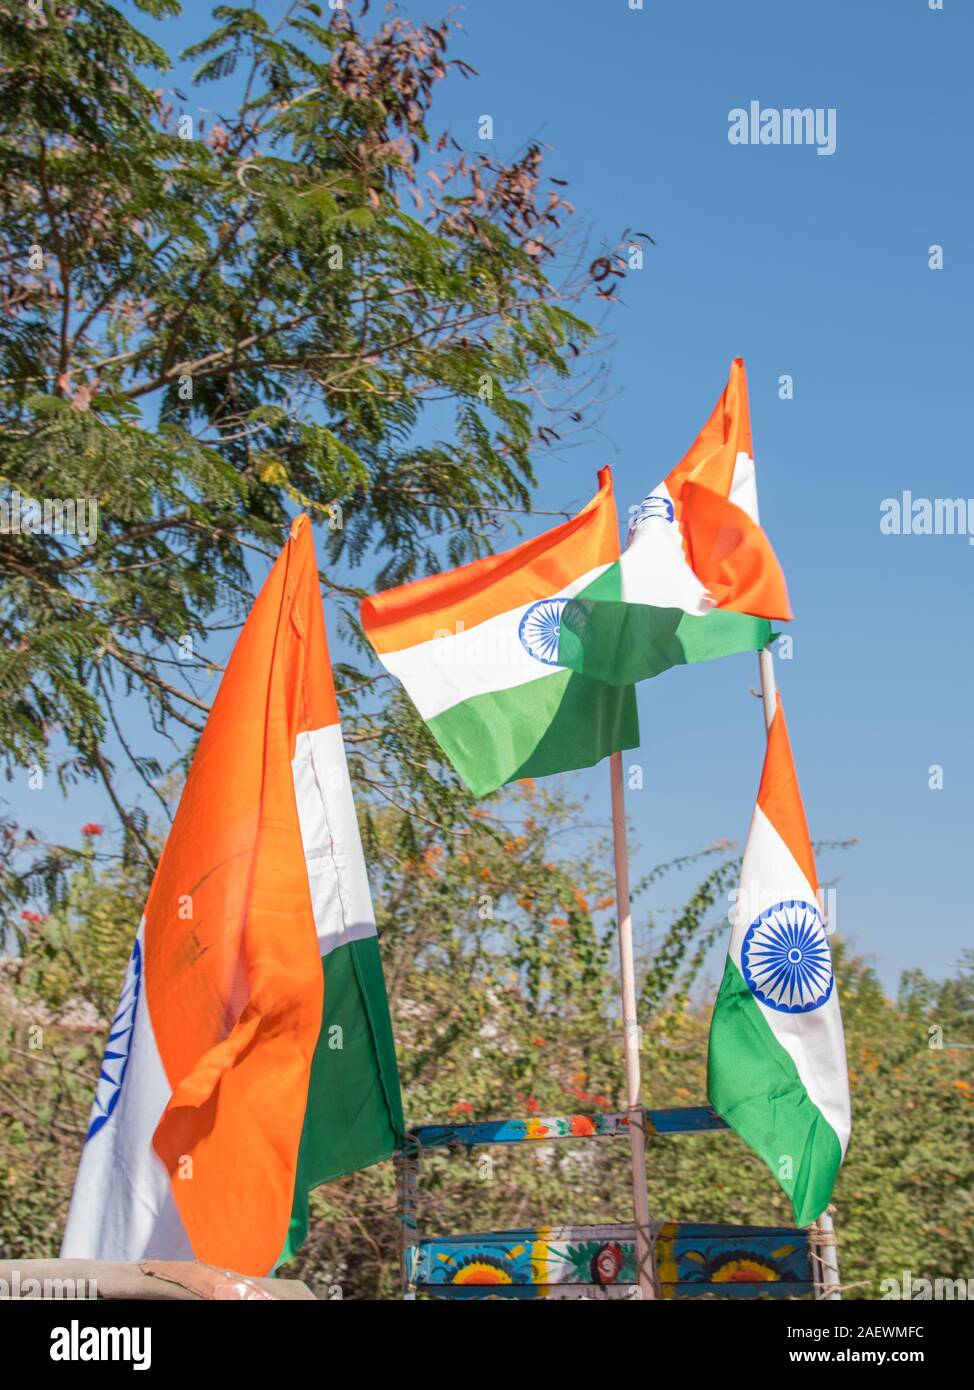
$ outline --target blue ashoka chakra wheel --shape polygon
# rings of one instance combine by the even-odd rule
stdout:
[[[639,526],[646,521],[655,517],[660,517],[669,522],[674,521],[674,505],[669,499],[651,493],[630,511],[629,541]]]
[[[127,1066],[134,1030],[136,1011],[142,984],[142,950],[137,938],[130,959],[119,1003],[110,1031],[95,1094],[92,1113],[86,1140],[90,1140],[109,1120],[119,1100]]]
[[[834,982],[830,948],[824,924],[817,905],[801,900],[787,900],[774,904],[752,922],[745,935],[741,950],[742,969],[746,983],[757,999],[770,1008],[787,1013],[809,1012],[821,1007],[830,997]]]
[[[559,597],[539,601],[532,604],[523,615],[519,625],[519,638],[526,651],[532,656],[545,664],[557,665],[561,616],[569,600]]]

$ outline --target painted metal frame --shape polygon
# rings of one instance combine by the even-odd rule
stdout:
[[[597,1226],[558,1226],[422,1239],[418,1225],[420,1166],[423,1151],[442,1149],[472,1150],[480,1146],[628,1137],[628,1119],[625,1113],[574,1115],[413,1127],[397,1160],[403,1297],[539,1299],[587,1298],[606,1299],[639,1298],[633,1224]],[[824,1289],[814,1231],[789,1228],[665,1222],[655,1227],[655,1249],[659,1295],[664,1298],[713,1297],[783,1298],[836,1296]],[[644,1111],[647,1133],[661,1135],[702,1133],[729,1129],[709,1106]]]
[[[628,1117],[624,1112],[590,1114],[578,1113],[567,1116],[506,1120],[450,1125],[422,1125],[413,1127],[409,1134],[422,1149],[457,1147],[471,1149],[478,1146],[536,1141],[547,1142],[564,1139],[609,1138],[628,1136]],[[709,1107],[644,1110],[646,1134],[692,1133],[728,1129],[726,1123]]]

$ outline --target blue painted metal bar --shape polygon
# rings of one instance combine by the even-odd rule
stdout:
[[[422,1149],[457,1146],[470,1148],[487,1145],[592,1138],[620,1137],[627,1134],[627,1116],[623,1113],[599,1113],[513,1120],[504,1120],[451,1125],[415,1125],[410,1133]],[[709,1107],[689,1107],[645,1111],[648,1133],[667,1134],[704,1132],[728,1129],[726,1123]]]

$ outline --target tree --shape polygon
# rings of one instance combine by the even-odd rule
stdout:
[[[0,480],[6,493],[0,542],[0,746],[6,770],[49,771],[54,733],[67,745],[54,770],[62,783],[89,776],[105,783],[125,831],[127,857],[153,858],[144,806],[128,806],[116,788],[115,760],[129,757],[157,811],[162,768],[130,735],[126,696],[149,710],[155,728],[188,753],[207,713],[203,685],[218,670],[219,646],[252,595],[253,557],[274,554],[290,513],[303,508],[324,526],[330,561],[371,562],[367,581],[376,587],[482,553],[499,518],[530,507],[536,452],[556,442],[563,413],[582,421],[585,376],[571,370],[592,332],[571,307],[588,290],[607,298],[623,263],[610,254],[556,284],[557,246],[572,212],[533,144],[511,163],[465,151],[444,132],[435,140],[430,125],[434,86],[451,70],[468,77],[473,69],[448,53],[449,27],[391,18],[366,34],[348,13],[299,0],[275,28],[254,6],[217,8],[218,29],[193,49],[199,84],[238,74],[236,108],[205,132],[147,82],[169,65],[164,51],[105,0],[32,8],[0,0]],[[382,719],[349,729],[357,770],[398,804],[421,801],[433,818],[465,814],[466,800],[436,765],[436,750],[403,701],[391,700]],[[357,593],[327,573],[321,579],[334,609],[354,636]],[[378,676],[345,671],[348,719]],[[135,8],[157,19],[178,13],[176,0],[136,0]],[[61,882],[62,856],[43,855],[38,871],[48,886]],[[550,406],[536,388],[545,378],[574,384]],[[16,906],[39,879],[4,879]],[[35,845],[7,829],[32,862]],[[82,509],[90,536],[70,529]]]

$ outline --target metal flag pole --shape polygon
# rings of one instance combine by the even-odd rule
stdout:
[[[645,1117],[641,1097],[641,1076],[628,864],[627,833],[621,752],[610,755],[610,774],[622,1005],[627,1091],[627,1111],[630,1142],[638,1285],[642,1299],[657,1298],[654,1241],[649,1212],[646,1155]]]
[[[841,1300],[841,1295],[833,1219],[830,1210],[826,1210],[817,1220],[814,1227],[813,1248],[819,1260],[819,1266],[814,1272],[815,1280],[822,1290],[821,1298],[831,1300]],[[777,706],[777,691],[773,657],[769,646],[759,652],[759,667],[766,733],[769,733]]]

